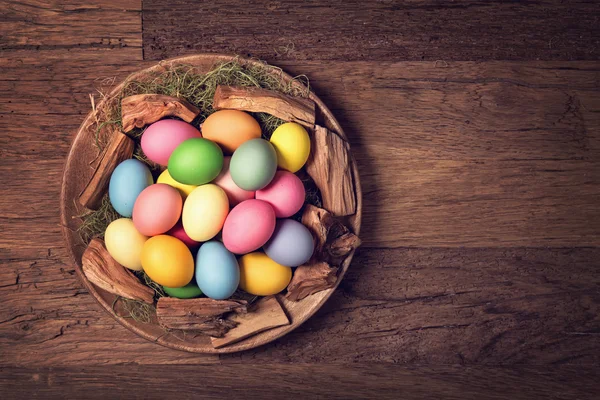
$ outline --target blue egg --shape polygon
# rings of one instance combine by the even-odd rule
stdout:
[[[314,250],[314,244],[312,236],[309,230],[303,224],[291,219],[282,219],[277,221],[275,229],[269,241],[265,244],[263,248],[266,254],[274,261],[282,265],[290,267],[295,267],[305,263],[311,258]]]
[[[196,268],[195,275],[197,285],[206,296],[215,299],[220,300],[229,298],[236,290],[238,286],[240,278],[240,272],[238,263],[234,254],[227,250],[221,242],[212,240],[204,243],[199,249],[196,258]]]
[[[127,159],[122,162],[116,167],[111,176],[109,186],[109,195],[110,201],[113,207],[118,213],[124,217],[131,217],[135,201],[140,193],[146,188],[153,184],[153,178],[151,173],[147,166],[139,160],[133,159]]]

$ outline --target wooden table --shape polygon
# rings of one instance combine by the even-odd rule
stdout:
[[[308,397],[545,398],[593,398],[600,389],[600,6],[598,2],[410,1],[265,1],[251,6],[231,0],[217,2],[101,0],[97,2],[23,0],[0,3],[0,398],[173,397]],[[361,248],[340,287],[324,308],[293,334],[254,351],[219,357],[177,352],[145,341],[126,330],[104,312],[78,282],[60,232],[58,199],[63,166],[73,134],[90,108],[89,94],[122,78],[163,58],[202,52],[226,52],[261,58],[295,74],[308,74],[312,86],[338,117],[349,136],[361,173],[365,205]]]

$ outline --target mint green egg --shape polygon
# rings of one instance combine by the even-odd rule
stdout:
[[[235,184],[242,189],[249,191],[255,191],[263,188],[269,184],[275,175],[277,168],[277,155],[273,146],[267,141],[263,139],[253,139],[245,142],[236,149],[231,158],[230,165],[230,171],[231,177]]]
[[[172,178],[181,183],[191,185],[201,185],[210,182],[218,176],[223,166],[223,154],[221,149],[216,143],[204,138],[192,138],[185,141],[175,148],[170,157],[168,163],[168,170]]]
[[[185,286],[177,288],[172,288],[163,286],[165,293],[172,297],[183,299],[186,299],[198,297],[203,294],[200,289],[196,284],[194,280]]]

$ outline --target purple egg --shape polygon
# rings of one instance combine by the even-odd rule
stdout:
[[[301,265],[308,261],[312,256],[314,249],[314,245],[313,238],[310,232],[303,224],[291,219],[282,219],[277,221],[275,229],[269,241],[265,244],[263,248],[265,252],[271,259],[284,266],[293,267]]]

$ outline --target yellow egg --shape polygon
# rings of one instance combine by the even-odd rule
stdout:
[[[189,194],[184,204],[182,215],[182,221],[185,232],[192,239],[196,241],[205,241],[209,240],[219,233],[222,228],[229,211],[229,201],[225,192],[218,186],[214,184],[206,184],[198,187]]]
[[[292,271],[290,267],[281,265],[271,259],[265,254],[261,252],[254,252],[242,256],[238,261],[240,269],[240,281],[239,286],[245,291],[251,294],[259,296],[266,296],[275,294],[280,292],[287,287],[292,277]]]
[[[187,199],[186,198],[197,186],[193,185],[189,185],[181,183],[172,178],[168,170],[164,170],[157,179],[157,183],[163,183],[173,187],[177,189],[181,195],[183,200]]]
[[[148,237],[138,232],[134,225],[132,220],[128,218],[120,218],[110,223],[106,229],[104,238],[106,247],[110,255],[120,264],[129,269],[138,271],[142,270],[141,257],[142,249]]]
[[[141,260],[144,272],[155,282],[161,285],[173,288],[177,288],[187,285],[192,279],[194,272],[194,261],[191,253],[187,246],[180,240],[174,237],[166,235],[158,235],[147,240],[143,247],[141,256]]]
[[[306,162],[310,153],[310,139],[307,132],[304,127],[296,123],[290,122],[280,125],[273,133],[270,140],[276,151],[278,166],[293,173],[297,172]]]

